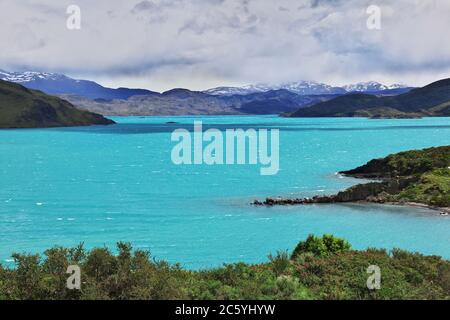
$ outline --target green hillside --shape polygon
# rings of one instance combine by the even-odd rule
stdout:
[[[394,178],[400,176],[409,176],[423,173],[437,169],[447,169],[450,165],[450,146],[443,146],[441,147],[436,147],[419,150],[406,151],[390,155],[384,158],[371,160],[366,164],[355,169],[342,172],[343,174],[355,176],[362,178]]]
[[[450,116],[450,79],[445,79],[433,83],[422,88],[411,90],[410,92],[395,96],[384,96],[380,97],[366,94],[350,94],[338,97],[328,101],[319,103],[307,108],[300,109],[290,115],[292,117],[346,117],[395,118],[406,118],[426,116]]]
[[[39,91],[30,90],[18,84],[8,82],[0,80],[0,128],[32,128],[55,127],[74,126],[97,125],[105,125],[114,123],[114,122],[100,115],[78,109],[68,102],[57,97],[47,95]]]
[[[394,154],[382,159],[375,159],[360,167],[349,171],[340,172],[347,175],[360,178],[381,178],[388,182],[379,183],[381,192],[371,195],[371,199],[375,197],[378,202],[411,202],[420,203],[432,206],[443,207],[450,207],[450,146],[442,146],[444,147],[431,148],[420,150],[415,150]],[[357,188],[362,189],[365,185],[361,185]]]
[[[439,210],[443,214],[450,214],[450,146],[445,146],[418,150],[407,151],[390,155],[384,158],[371,160],[366,164],[355,169],[339,172],[345,175],[357,178],[382,180],[381,181],[355,185],[334,195],[316,196],[312,198],[298,198],[294,199],[274,198],[268,198],[263,202],[255,200],[253,204],[257,206],[292,205],[306,205],[318,203],[343,203],[365,201],[363,202],[410,204],[425,206]]]

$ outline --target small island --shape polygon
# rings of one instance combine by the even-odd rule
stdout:
[[[408,151],[390,155],[385,158],[373,160],[362,166],[352,170],[339,172],[343,175],[356,178],[377,180],[369,183],[357,185],[334,195],[326,196],[316,196],[312,198],[285,199],[281,198],[268,198],[264,201],[255,200],[253,204],[257,206],[296,205],[302,205],[328,203],[369,202],[374,203],[407,205],[425,207],[440,211],[442,215],[450,215],[450,146],[444,146],[419,150]]]
[[[106,118],[101,115],[87,111],[78,109],[70,103],[64,100],[54,96],[48,95],[40,91],[28,89],[18,84],[0,80],[0,128],[36,128],[59,127],[77,126],[100,125],[105,125],[114,124],[114,121]]]

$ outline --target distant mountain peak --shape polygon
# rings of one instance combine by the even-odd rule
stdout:
[[[143,89],[136,89],[120,88],[116,89],[108,88],[102,86],[93,81],[73,79],[65,75],[57,73],[31,71],[19,72],[11,72],[0,70],[0,80],[11,82],[18,83],[28,88],[42,91],[48,94],[70,94],[92,99],[104,99],[108,100],[117,99],[127,99],[132,96],[141,95],[155,94],[155,92]]]
[[[61,79],[66,77],[61,74],[45,72],[30,71],[20,72],[9,72],[4,70],[0,70],[0,79],[6,81],[18,83],[25,83],[33,81],[44,80],[56,80]]]
[[[267,91],[284,89],[300,95],[328,95],[344,94],[352,92],[369,92],[367,93],[380,92],[390,90],[405,89],[410,87],[402,84],[385,85],[375,81],[371,81],[352,84],[341,87],[333,86],[326,84],[313,81],[299,81],[297,82],[290,82],[278,85],[260,84],[241,86],[243,87],[220,87],[214,88],[204,91],[204,93],[222,96],[243,95],[260,92],[267,92]]]
[[[377,92],[381,91],[398,89],[403,88],[408,88],[408,86],[403,84],[397,84],[387,85],[374,81],[368,81],[366,82],[361,82],[344,86],[342,87],[348,92]]]
[[[426,116],[450,116],[450,79],[445,79],[433,83],[421,88],[410,90],[408,92],[396,95],[389,94],[383,95],[377,95],[360,92],[345,95],[298,110],[290,115],[294,117],[360,117],[383,118],[412,118]],[[371,89],[366,85],[361,85],[366,89]],[[351,89],[360,89],[359,85]]]

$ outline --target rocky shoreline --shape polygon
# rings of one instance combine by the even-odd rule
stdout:
[[[379,181],[356,185],[334,195],[316,196],[309,198],[267,198],[263,201],[255,200],[252,204],[256,206],[285,206],[319,204],[330,204],[360,202],[420,207],[438,211],[444,216],[450,215],[450,207],[448,201],[424,203],[419,197],[408,197],[404,195],[406,190],[426,186],[425,191],[430,199],[442,197],[444,199],[448,199],[449,180],[445,180],[441,185],[427,185],[431,177],[424,176],[436,168],[448,171],[450,158],[448,146],[439,148],[433,148],[417,151],[404,152],[381,159],[375,159],[360,167],[352,170],[339,172],[343,175],[355,178],[374,179]],[[447,173],[439,172],[444,178]],[[429,165],[434,161],[436,165]]]
[[[335,196],[316,196],[312,198],[296,198],[292,199],[288,198],[266,198],[264,201],[254,200],[251,204],[255,206],[264,206],[268,207],[279,206],[290,206],[303,205],[322,204],[357,203],[373,203],[389,205],[397,205],[404,206],[417,207],[437,211],[443,216],[450,216],[450,207],[441,207],[431,206],[426,204],[413,202],[385,202],[364,200],[344,201],[335,201]]]

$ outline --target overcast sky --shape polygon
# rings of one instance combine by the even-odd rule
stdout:
[[[78,78],[92,79],[109,86],[143,87],[159,91],[175,87],[202,89],[223,85],[240,85],[252,83],[279,83],[302,80],[311,80],[339,85],[361,81],[375,80],[389,84],[399,82],[415,85],[422,85],[450,75],[450,1],[446,0],[230,0],[69,0],[0,0],[0,68],[12,71],[34,70],[60,72]],[[66,26],[67,6],[77,4],[81,10],[81,30],[69,30]],[[381,30],[368,30],[366,23],[369,15],[365,12],[371,4],[381,7]]]

